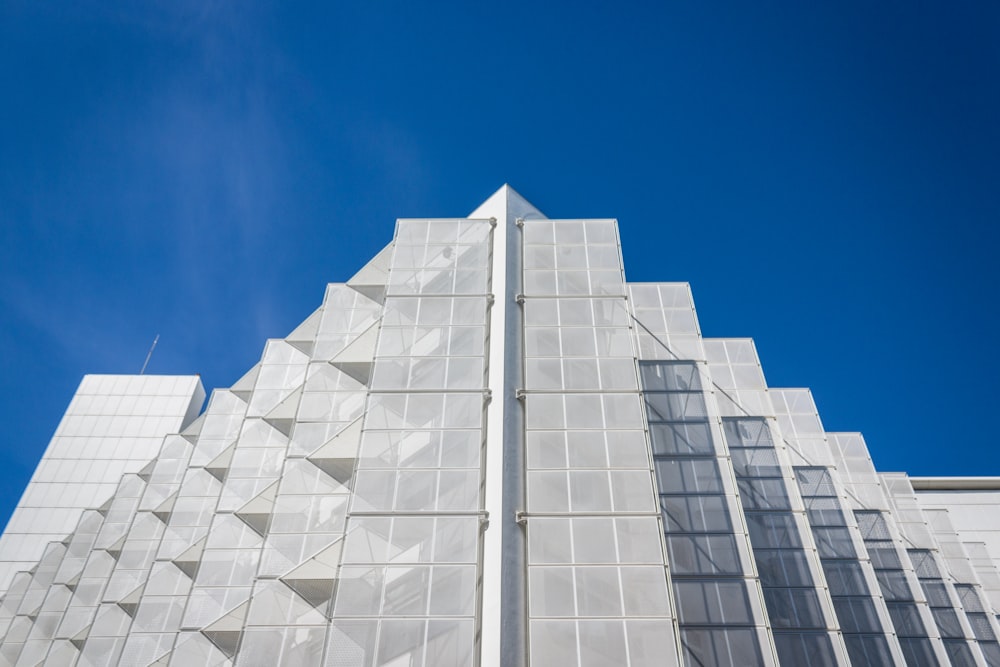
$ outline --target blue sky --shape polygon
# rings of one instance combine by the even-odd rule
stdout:
[[[986,2],[538,3],[233,3],[225,2],[67,3],[9,0],[0,5],[0,459],[0,516],[8,516],[83,374],[138,372],[154,335],[161,335],[149,373],[201,373],[207,388],[228,386],[258,359],[265,338],[284,336],[320,303],[325,283],[345,280],[390,239],[395,217],[462,216],[507,181],[550,217],[617,217],[630,281],[690,281],[705,336],[754,337],[771,386],[811,386],[827,430],[864,431],[878,467],[918,474],[1000,474],[991,421],[999,401],[1000,355],[996,354],[1000,172],[1000,4]]]

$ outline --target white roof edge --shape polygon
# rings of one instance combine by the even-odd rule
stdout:
[[[991,490],[1000,491],[1000,476],[973,476],[968,477],[909,477],[914,491],[938,491],[961,490]]]
[[[686,281],[627,281],[628,285],[644,286],[653,285],[651,286],[668,285],[685,285],[690,287],[690,282]]]

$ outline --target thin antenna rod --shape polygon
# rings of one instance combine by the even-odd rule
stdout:
[[[150,360],[152,354],[157,344],[159,338],[159,334],[157,334],[154,339],[139,374],[143,375]]]

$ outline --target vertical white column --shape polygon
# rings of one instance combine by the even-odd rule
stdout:
[[[489,315],[490,334],[488,387],[493,397],[487,409],[484,508],[489,522],[483,535],[483,551],[480,667],[515,667],[526,664],[526,602],[524,592],[524,537],[521,527],[516,523],[515,512],[523,509],[523,413],[515,393],[521,386],[521,370],[520,321],[508,318],[508,314],[518,315],[520,306],[514,301],[520,289],[520,249],[518,245],[508,246],[508,239],[518,239],[517,219],[545,219],[544,215],[505,184],[468,217],[478,219],[496,219],[493,237],[492,290],[495,300]]]
[[[481,618],[480,667],[499,667],[502,649],[501,637],[502,615],[501,593],[502,587],[502,536],[504,421],[503,409],[506,387],[504,386],[506,313],[507,209],[505,188],[502,188],[476,210],[469,218],[491,218],[496,221],[492,238],[492,259],[491,286],[494,302],[489,312],[488,385],[492,398],[487,408],[486,429],[484,507],[487,518],[483,538],[482,603]]]

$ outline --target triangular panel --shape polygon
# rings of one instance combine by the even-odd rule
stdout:
[[[255,365],[234,384],[230,387],[230,391],[244,401],[248,403],[260,371],[260,363]]]
[[[275,482],[233,514],[240,519],[261,536],[265,536],[272,517],[278,487],[279,483]]]
[[[231,658],[236,654],[243,632],[243,626],[249,606],[249,601],[242,604],[208,626],[201,630],[202,634],[226,655]]]
[[[373,325],[359,336],[332,359],[328,362],[335,367],[353,378],[362,384],[367,385],[370,379],[372,362],[373,363],[378,335],[378,325]]]
[[[307,457],[308,460],[343,485],[348,486],[353,475],[362,431],[362,420],[358,419],[341,431],[329,441]]]
[[[263,417],[263,420],[288,437],[294,424],[299,402],[302,394],[302,388],[299,387],[283,400]]]
[[[312,355],[319,325],[322,318],[323,310],[321,307],[315,311],[284,339],[286,342],[300,351],[308,355]]]
[[[172,560],[173,564],[193,580],[196,576],[201,563],[201,559],[207,541],[207,537],[201,539]]]
[[[219,481],[224,482],[230,466],[236,447],[235,442],[225,449],[210,462],[204,466],[205,471],[209,473]]]
[[[389,267],[393,246],[390,244],[384,248],[357,273],[347,282],[348,286],[356,290],[373,301],[380,303],[384,302]]]

